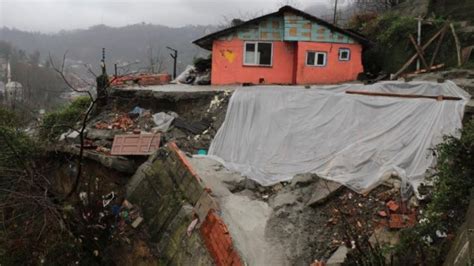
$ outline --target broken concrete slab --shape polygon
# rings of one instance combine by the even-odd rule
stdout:
[[[313,207],[323,203],[331,196],[333,195],[343,187],[340,183],[335,183],[337,182],[330,181],[323,179],[319,179],[315,185],[313,187],[312,195],[308,202],[307,201],[306,206],[310,206]]]
[[[338,266],[343,265],[344,261],[345,262],[347,255],[349,251],[347,247],[343,245],[338,248],[328,260],[326,264],[328,266]]]
[[[318,178],[316,174],[306,173],[308,174],[300,174],[295,176],[291,181],[291,185],[292,187],[301,186],[305,186],[310,184],[316,181]]]
[[[277,194],[270,202],[270,207],[271,205],[273,209],[277,209],[283,206],[288,205],[294,205],[297,201],[298,197],[300,193],[297,191],[287,191],[289,192],[281,193]]]

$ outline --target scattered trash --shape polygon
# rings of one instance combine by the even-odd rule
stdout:
[[[188,237],[190,237],[199,220],[198,218],[195,218],[189,225],[187,228],[187,233]]]
[[[82,202],[84,206],[88,205],[88,197],[86,192],[80,192],[79,195],[79,197]]]
[[[395,212],[401,207],[395,202],[396,201],[390,200],[391,201],[387,202],[387,207],[391,210],[389,211]]]
[[[115,199],[115,194],[113,191],[108,194],[104,196],[102,196],[102,201],[103,207],[105,207],[109,205],[111,201]]]
[[[131,225],[133,228],[137,228],[144,219],[140,216],[136,218]]]
[[[416,216],[413,212],[413,214],[406,215],[400,214],[391,214],[390,217],[389,223],[389,227],[393,229],[398,229],[412,227],[415,225],[416,221]]]
[[[447,236],[448,235],[444,232],[439,231],[441,230],[436,230],[436,236],[439,238],[446,238]]]
[[[380,211],[378,212],[379,216],[383,217],[387,217],[387,213],[384,211]]]
[[[136,108],[135,106],[133,110],[128,113],[129,117],[132,118],[141,117],[146,110],[138,106],[136,106]]]
[[[167,114],[163,112],[161,112],[153,115],[153,120],[156,126],[156,127],[153,128],[154,130],[163,132],[167,132],[173,121],[176,117],[178,117],[176,113],[172,113],[176,115],[173,115]]]

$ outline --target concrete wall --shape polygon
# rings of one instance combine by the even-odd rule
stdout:
[[[474,265],[474,188],[471,192],[471,198],[469,207],[466,216],[466,220],[464,224],[460,228],[448,254],[444,264],[446,266],[455,266]]]
[[[163,265],[242,265],[239,254],[233,247],[233,242],[223,221],[216,213],[218,206],[200,178],[192,168],[183,152],[179,150],[175,143],[168,143],[167,147],[162,148],[137,170],[127,186],[127,199],[141,208],[144,221],[148,228],[151,240],[157,244],[161,254],[160,261]],[[187,236],[187,228],[195,217],[199,217],[199,222],[197,228],[191,236]]]
[[[198,182],[181,164],[178,154],[169,149],[161,149],[138,169],[127,186],[127,199],[141,208],[144,221],[148,227],[151,240],[158,245],[161,254],[160,261],[165,265],[212,265],[212,260],[199,234],[194,233],[191,238],[186,235],[186,230],[193,218],[193,206],[197,202],[203,191]]]

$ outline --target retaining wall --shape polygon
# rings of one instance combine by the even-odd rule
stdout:
[[[218,214],[219,209],[217,204],[203,182],[192,168],[183,152],[179,150],[175,143],[169,143],[166,147],[162,148],[149,158],[149,160],[140,167],[127,185],[127,197],[129,201],[141,207],[144,220],[148,227],[152,241],[157,243],[161,253],[160,261],[166,265],[210,265],[214,263],[218,265],[242,265],[240,257],[234,247],[226,225]],[[197,228],[189,238],[187,234],[187,227],[196,216],[200,218]]]

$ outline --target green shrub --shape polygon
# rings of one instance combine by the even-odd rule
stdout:
[[[474,186],[474,118],[463,128],[461,139],[450,136],[446,136],[444,142],[436,147],[435,151],[437,155],[438,161],[436,168],[437,172],[437,176],[433,179],[434,185],[431,200],[426,207],[420,220],[420,223],[413,228],[402,231],[401,237],[401,241],[397,248],[398,256],[401,264],[409,263],[402,258],[409,258],[413,262],[415,258],[426,263],[426,265],[440,265],[449,248],[449,241],[445,238],[437,236],[436,232],[441,233],[454,234],[463,221],[469,204],[470,192]]]
[[[59,110],[48,113],[44,118],[40,130],[40,138],[44,140],[49,140],[51,141],[57,139],[59,136],[61,134],[76,126],[78,122],[82,119],[91,102],[89,97],[80,97],[73,101],[71,104],[61,108]]]

